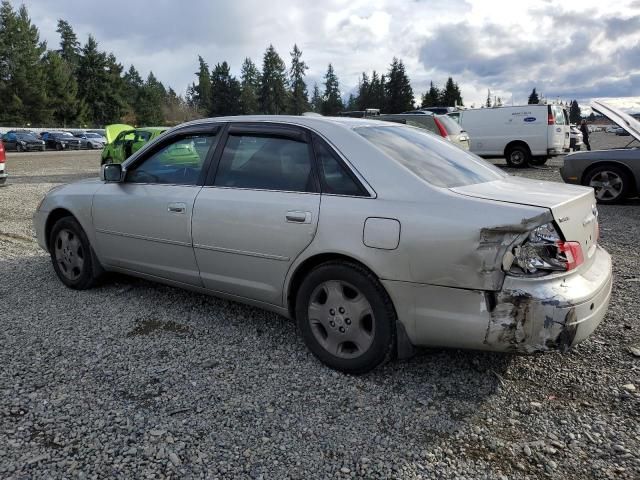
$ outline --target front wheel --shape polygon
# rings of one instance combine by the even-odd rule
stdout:
[[[16,147],[16,151],[19,152],[23,152],[24,150],[23,146],[21,144],[17,144]]]
[[[506,153],[506,160],[508,165],[512,167],[521,168],[527,167],[529,163],[531,155],[528,149],[525,146],[517,145],[509,148]]]
[[[86,148],[89,149],[93,149],[93,145],[91,143],[87,143]]]
[[[61,151],[63,148],[61,144],[57,143],[56,143],[55,147],[57,151]]]
[[[598,202],[604,204],[613,204],[619,202],[629,195],[630,181],[626,172],[618,167],[605,165],[595,168],[587,173],[584,184],[593,187],[596,198]]]
[[[89,289],[96,283],[102,270],[93,252],[86,234],[78,222],[72,217],[63,217],[55,223],[51,231],[49,243],[50,254],[54,269],[59,279],[69,288],[80,290]]]
[[[377,278],[364,268],[356,264],[345,262],[328,262],[317,267],[309,273],[302,283],[296,297],[296,318],[306,345],[317,358],[330,367],[346,373],[361,374],[370,371],[390,358],[394,352],[396,315],[391,300]]]

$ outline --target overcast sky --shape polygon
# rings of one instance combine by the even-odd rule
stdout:
[[[406,65],[417,101],[432,80],[441,86],[450,75],[460,84],[465,104],[479,106],[486,98],[488,89],[506,103],[523,103],[534,86],[548,98],[577,99],[586,106],[591,98],[615,98],[612,103],[640,112],[640,0],[617,1],[589,0],[488,1],[482,0],[244,0],[224,1],[202,0],[108,1],[70,0],[54,3],[44,0],[26,0],[31,17],[51,49],[58,46],[59,38],[55,31],[58,18],[69,21],[84,44],[89,34],[94,34],[102,49],[113,52],[126,68],[133,63],[144,77],[151,69],[161,81],[182,93],[195,78],[198,53],[211,65],[226,59],[237,76],[243,59],[249,56],[260,66],[265,48],[271,43],[288,64],[293,43],[298,44],[309,67],[308,78],[310,92],[314,81],[321,82],[329,61],[333,64],[345,95],[354,90],[361,71],[386,71],[394,55],[401,58]]]

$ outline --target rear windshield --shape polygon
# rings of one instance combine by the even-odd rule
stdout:
[[[507,176],[500,169],[474,155],[467,152],[447,141],[416,128],[397,126],[369,126],[353,129],[359,134],[391,158],[405,167],[424,180],[436,186],[449,188],[492,181]]]

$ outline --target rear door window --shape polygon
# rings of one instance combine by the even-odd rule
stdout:
[[[436,186],[449,188],[492,181],[507,176],[500,169],[472,154],[468,153],[451,143],[426,132],[412,127],[392,126],[374,127],[370,126],[353,129],[359,134],[366,139],[392,159],[406,168],[422,179]]]
[[[308,192],[315,191],[315,183],[312,171],[312,163],[309,145],[305,142],[291,138],[265,134],[239,133],[230,134],[221,157],[215,179],[214,185],[224,187],[301,192]]]
[[[314,141],[314,149],[315,155],[321,170],[320,174],[323,193],[353,196],[368,196],[366,192],[352,176],[337,156],[337,154],[324,142],[317,138]]]

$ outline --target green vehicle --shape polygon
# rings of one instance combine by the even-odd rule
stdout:
[[[140,149],[143,145],[159,136],[167,130],[167,127],[145,127],[137,128],[123,124],[108,125],[105,129],[105,136],[108,142],[102,152],[101,159],[101,165],[108,163],[123,163],[127,158]]]

